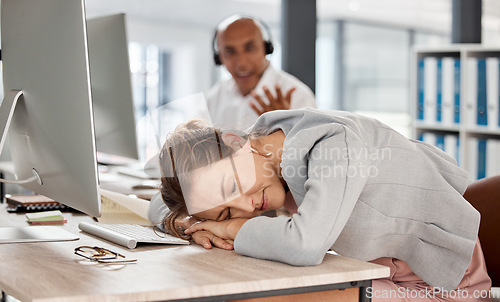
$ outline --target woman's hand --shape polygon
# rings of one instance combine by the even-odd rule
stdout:
[[[207,231],[201,230],[203,231],[197,231],[193,233],[192,234],[192,239],[198,244],[202,246],[207,249],[211,249],[213,245],[214,246],[223,249],[228,250],[232,250],[233,248],[232,240],[226,240],[215,235],[208,231]]]
[[[185,234],[194,236],[195,232],[203,231],[207,231],[213,234],[222,239],[234,240],[237,234],[242,226],[248,219],[242,218],[232,218],[227,220],[219,221],[213,221],[209,220],[195,223],[188,228],[185,232]]]
[[[223,238],[219,237],[208,231],[197,231],[191,234],[193,239],[197,244],[202,245],[205,249],[210,249],[214,246],[222,249],[231,250],[233,249],[233,240],[226,240]],[[187,229],[194,224],[202,222],[201,221],[192,216],[180,216],[175,219],[174,225],[176,229],[180,234],[184,234]]]

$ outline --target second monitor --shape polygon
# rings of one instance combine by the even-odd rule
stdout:
[[[88,48],[95,128],[96,142],[98,154],[98,160],[102,161],[104,155],[115,155],[138,160],[138,153],[133,98],[132,94],[125,14],[120,14],[88,19],[87,24]]]

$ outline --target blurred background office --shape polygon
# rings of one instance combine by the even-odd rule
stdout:
[[[292,21],[297,24],[309,24],[315,22],[315,69],[311,88],[316,94],[318,108],[338,109],[359,112],[377,117],[406,135],[410,136],[410,70],[413,45],[430,46],[450,45],[452,33],[452,0],[303,0],[316,5],[316,22],[306,18],[298,18]],[[87,18],[118,13],[126,13],[129,45],[130,65],[136,114],[136,120],[140,120],[147,112],[171,101],[199,92],[205,92],[222,77],[230,77],[223,67],[215,66],[212,59],[212,40],[216,24],[230,14],[241,13],[260,18],[270,27],[275,50],[268,58],[276,68],[283,68],[283,37],[294,33],[283,33],[283,19],[292,16],[285,11],[284,6],[289,0],[86,0]],[[500,45],[500,2],[496,0],[482,0],[482,44]],[[301,80],[307,82],[301,75],[296,75]]]

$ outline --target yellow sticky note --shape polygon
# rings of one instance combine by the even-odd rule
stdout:
[[[32,222],[33,221],[57,221],[64,220],[64,218],[62,215],[61,211],[57,210],[53,210],[55,211],[48,211],[32,213],[27,213],[26,216],[28,220],[28,221]]]

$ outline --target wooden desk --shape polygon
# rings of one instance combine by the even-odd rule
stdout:
[[[232,251],[217,249],[207,250],[195,244],[186,246],[144,245],[133,250],[129,250],[79,231],[77,226],[79,221],[91,221],[88,216],[75,214],[64,214],[68,221],[64,228],[79,235],[80,239],[76,241],[62,242],[7,244],[0,244],[0,288],[8,294],[23,301],[144,301],[172,300],[215,301],[302,293],[354,287],[354,290],[334,291],[340,294],[353,293],[356,301],[358,288],[365,289],[371,285],[371,279],[389,276],[389,268],[348,258],[327,254],[322,265],[311,267],[296,267],[285,264],[242,256]],[[119,266],[93,263],[78,256],[73,253],[74,248],[81,245],[101,246],[123,254],[127,257],[138,259],[138,263]],[[0,206],[0,226],[23,226],[27,225],[24,215],[6,213],[5,204]],[[359,301],[366,301],[366,295],[360,295]]]

